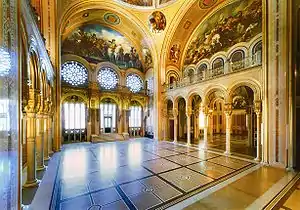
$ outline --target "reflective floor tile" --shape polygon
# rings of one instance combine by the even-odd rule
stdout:
[[[101,210],[126,210],[130,209],[128,208],[123,200],[120,200],[115,202],[102,206]]]
[[[157,176],[153,177],[152,177],[140,180],[141,183],[147,187],[143,190],[146,192],[151,192],[158,196],[161,200],[166,201],[176,197],[182,194],[182,193],[167,183],[158,177]]]
[[[199,158],[203,160],[205,160],[216,157],[220,156],[220,155],[208,152],[201,150],[197,151],[189,152],[188,155]]]
[[[173,148],[169,148],[171,149],[178,152],[184,153],[196,151],[198,150],[190,147],[182,146],[177,146]]]
[[[139,181],[134,181],[136,182],[133,182],[126,184],[121,185],[120,187],[127,196],[130,196],[138,194],[144,192],[144,191],[146,187]]]
[[[61,197],[62,201],[63,199],[75,197],[83,194],[88,193],[88,189],[86,184],[85,183],[85,182],[73,180],[72,182],[68,181],[70,182],[62,181],[61,184]]]
[[[110,188],[108,189],[102,190],[98,192],[94,193],[91,194],[92,198],[94,202],[94,204],[101,205],[101,206],[117,201],[121,199],[120,195],[118,193],[115,188]]]
[[[148,209],[161,203],[163,202],[152,193],[148,192],[144,192],[142,193],[138,194],[130,197],[129,198],[138,210],[143,210]]]
[[[220,165],[215,164],[211,162],[205,161],[201,161],[203,162],[198,163],[188,166],[187,167],[194,170],[206,175],[212,178],[217,179],[229,174],[233,172],[234,172],[234,170]]]
[[[182,155],[178,155],[166,157],[166,159],[170,160],[178,164],[183,165],[187,165],[192,164],[198,162],[202,161],[201,160],[197,158],[190,156],[184,155],[186,154],[180,154]]]
[[[97,173],[90,174],[88,178],[89,181],[88,188],[90,192],[111,187],[114,185],[113,180],[110,176],[106,176],[106,175],[99,173],[101,172],[95,172]]]
[[[170,161],[163,159],[154,159],[156,160],[147,161],[143,163],[143,167],[144,166],[155,173],[159,173],[173,169],[180,167],[181,166]]]
[[[188,192],[199,187],[200,187],[213,181],[214,180],[210,178],[205,176],[186,168],[182,168],[171,171],[159,175],[166,180],[167,180],[179,188],[185,191],[186,192]]]
[[[85,195],[85,196],[76,197],[76,198],[65,201],[60,204],[60,210],[73,210],[77,209],[79,210],[84,209],[88,209],[92,204],[92,202],[89,195]]]
[[[114,180],[119,184],[121,184],[127,182],[134,181],[134,180],[149,176],[150,176],[153,174],[141,166],[132,167],[128,166],[124,166],[118,168],[114,177]]]
[[[251,164],[250,162],[245,161],[233,158],[223,156],[219,156],[221,157],[217,157],[212,159],[207,160],[210,162],[216,163],[233,169],[239,169]]]
[[[161,157],[165,157],[179,154],[179,153],[174,151],[163,149],[156,149],[158,150],[152,151],[152,152],[157,155]]]

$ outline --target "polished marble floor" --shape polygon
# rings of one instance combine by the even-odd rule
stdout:
[[[255,158],[256,156],[256,147],[250,147],[247,145],[248,141],[248,137],[247,136],[239,135],[231,135],[231,152],[236,155],[246,158]],[[209,135],[208,138],[208,143],[207,147],[211,150],[220,152],[225,151],[226,147],[226,135],[224,134],[214,134],[213,136]],[[191,143],[194,145],[202,147],[204,143],[204,137],[200,135],[199,139],[192,139]],[[187,140],[185,139],[180,139],[181,142],[187,142]]]
[[[56,209],[66,210],[83,209],[89,210],[108,209],[154,209],[159,208],[163,209],[171,206],[235,175],[256,165],[251,162],[223,156],[218,154],[167,142],[160,142],[148,139],[139,139],[122,142],[116,142],[93,144],[76,144],[64,145],[61,155],[60,164],[56,181],[58,188],[57,192]]]

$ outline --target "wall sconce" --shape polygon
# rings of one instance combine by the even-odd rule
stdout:
[[[8,75],[11,68],[11,60],[9,52],[3,48],[0,48],[0,76],[4,76]]]

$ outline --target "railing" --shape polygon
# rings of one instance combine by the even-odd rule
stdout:
[[[231,74],[231,73],[243,71],[256,66],[262,66],[261,53],[257,53],[257,54],[251,57],[245,58],[242,60],[235,62],[226,62],[225,65],[219,68],[212,69],[208,69],[193,75],[184,77],[181,81],[170,84],[167,84],[164,86],[166,91],[178,88],[187,86],[192,84],[199,83],[203,81],[211,79],[222,76],[222,75]]]

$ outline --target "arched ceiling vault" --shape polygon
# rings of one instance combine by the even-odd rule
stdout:
[[[172,65],[176,66],[180,70],[185,56],[184,51],[193,33],[198,27],[202,21],[203,21],[212,13],[220,7],[222,7],[226,4],[237,0],[195,0],[193,1],[186,1],[190,3],[182,6],[181,11],[181,17],[173,21],[172,26],[168,32],[170,34],[167,38],[164,43],[164,47],[165,51],[163,52],[162,61],[165,67]],[[170,52],[173,45],[178,45],[180,48],[180,59],[176,62],[170,60]],[[206,2],[211,5],[204,7],[200,4]]]
[[[62,43],[76,28],[89,24],[98,24],[105,27],[109,28],[119,33],[131,42],[134,47],[136,48],[139,55],[142,55],[143,48],[148,48],[151,53],[153,61],[153,68],[157,63],[156,59],[157,55],[152,35],[148,29],[144,25],[141,20],[125,8],[118,4],[111,2],[100,0],[96,2],[79,2],[71,7],[64,13],[62,17],[59,31]],[[104,18],[106,14],[112,14],[111,18]],[[114,16],[118,19],[119,23],[116,24]]]

